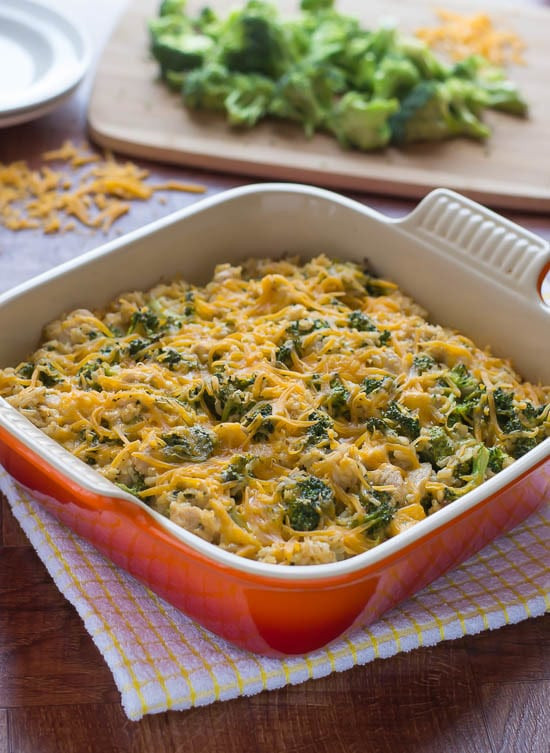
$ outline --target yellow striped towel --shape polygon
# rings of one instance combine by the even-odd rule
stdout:
[[[498,539],[481,552],[404,603],[375,624],[323,650],[283,660],[260,657],[234,647],[199,626],[101,556],[93,547],[56,522],[0,468],[0,485],[22,527],[62,593],[74,605],[111,670],[128,718],[138,721],[144,714],[187,708],[298,683],[404,651],[538,616],[550,609],[550,505],[546,506],[509,534]]]

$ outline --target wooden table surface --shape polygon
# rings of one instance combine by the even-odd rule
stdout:
[[[148,716],[136,723],[126,720],[112,676],[72,606],[61,596],[10,512],[5,499],[0,502],[0,753],[92,753],[168,751],[246,753],[383,753],[501,753],[548,753],[550,749],[550,615],[504,628],[418,650],[304,684],[192,710]],[[106,238],[86,230],[48,238],[33,230],[15,234],[0,227],[0,291],[99,244]],[[79,141],[85,137],[85,113],[90,84],[88,79],[74,97],[53,113],[29,124],[0,131],[0,163],[24,158],[35,164],[43,150],[57,147],[66,137]],[[194,195],[172,194],[164,205],[157,199],[134,205],[130,214],[117,223],[107,238],[127,231],[198,199]],[[94,39],[100,42],[121,6],[123,0],[103,0],[91,4],[78,3]],[[149,166],[155,178],[168,176],[201,182],[212,193],[251,181],[157,165]],[[371,196],[355,197],[392,216],[409,212],[410,202]],[[504,213],[519,223],[550,240],[550,217]]]

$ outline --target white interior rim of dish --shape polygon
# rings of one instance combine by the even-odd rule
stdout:
[[[0,6],[0,118],[29,110],[55,99],[74,88],[81,80],[88,67],[90,59],[90,46],[83,32],[57,11],[33,0],[2,0]]]

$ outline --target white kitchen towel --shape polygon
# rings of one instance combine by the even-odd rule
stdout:
[[[370,626],[325,648],[303,656],[277,659],[258,656],[236,648],[195,623],[103,557],[90,545],[57,522],[0,467],[0,490],[6,495],[14,514],[61,592],[74,605],[112,672],[128,718],[138,721],[144,714],[183,709],[297,683],[427,645],[538,616],[550,609],[550,508],[548,504],[507,535],[501,537],[452,572],[444,576]]]

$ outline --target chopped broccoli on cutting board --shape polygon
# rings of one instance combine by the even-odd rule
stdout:
[[[162,0],[157,18],[149,20],[150,50],[160,66],[161,78],[170,88],[180,91],[186,108],[223,111],[231,127],[250,128],[268,116],[300,123],[309,138],[316,132],[332,133],[343,147],[364,151],[461,136],[484,141],[491,131],[481,118],[484,109],[490,108],[525,118],[528,109],[516,85],[507,78],[504,72],[477,54],[450,65],[437,58],[424,42],[402,34],[386,24],[370,31],[361,27],[359,20],[334,9],[334,0],[301,0],[301,14],[290,18],[281,17],[276,4],[262,0],[249,0],[223,18],[207,7],[194,17],[187,13],[186,0]]]

